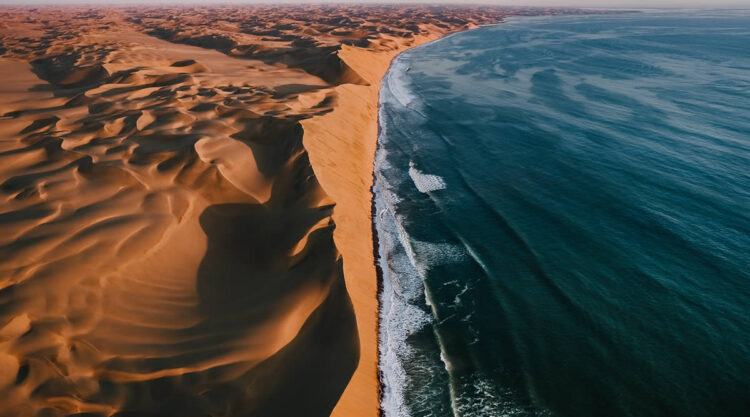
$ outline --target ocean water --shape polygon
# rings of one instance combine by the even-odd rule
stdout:
[[[383,281],[380,339],[383,406],[386,416],[578,416],[750,416],[750,12],[669,12],[510,19],[507,23],[458,34],[401,54],[383,80],[380,113],[381,129],[375,167],[375,222]]]

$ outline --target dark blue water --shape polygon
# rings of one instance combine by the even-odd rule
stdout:
[[[381,369],[385,386],[383,405],[387,416],[750,416],[750,13],[738,12],[664,13],[515,19],[504,24],[463,33],[401,54],[384,80],[381,98],[381,132],[376,164],[376,222],[384,281],[381,323]]]

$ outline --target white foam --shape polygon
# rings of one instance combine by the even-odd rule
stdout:
[[[469,256],[462,247],[447,243],[419,241],[408,235],[401,222],[405,220],[395,213],[396,199],[383,174],[376,170],[375,187],[375,202],[377,215],[375,221],[378,238],[379,263],[383,274],[383,290],[380,296],[381,305],[380,346],[380,367],[383,379],[383,392],[382,407],[388,417],[411,417],[410,407],[407,403],[407,391],[412,383],[405,367],[425,367],[415,373],[426,375],[435,372],[427,362],[423,363],[419,356],[424,354],[414,350],[408,341],[409,337],[434,322],[430,301],[431,297],[422,282],[431,267],[462,261]],[[418,304],[423,293],[429,309],[420,308]],[[441,349],[440,356],[446,368],[451,368]],[[384,156],[381,148],[378,157]]]
[[[410,389],[411,370],[407,373],[406,368],[419,368],[415,371],[422,376],[435,373],[434,362],[424,361],[424,352],[418,351],[408,342],[409,337],[434,322],[432,308],[420,305],[423,295],[429,306],[430,295],[424,286],[423,279],[431,267],[463,259],[469,255],[461,248],[447,243],[418,241],[409,236],[403,226],[403,220],[396,209],[401,201],[396,192],[402,181],[410,181],[399,175],[391,178],[385,174],[394,168],[389,162],[384,144],[388,142],[388,126],[383,104],[390,101],[396,108],[401,106],[418,113],[419,98],[411,90],[410,77],[406,74],[404,62],[397,58],[386,76],[381,94],[379,145],[375,159],[375,183],[374,187],[376,215],[374,219],[378,238],[379,261],[383,277],[383,289],[380,295],[380,368],[383,380],[383,390],[382,407],[388,417],[411,417],[406,390]],[[441,177],[423,173],[410,164],[409,175],[419,191],[423,193],[444,189],[446,184]]]
[[[455,304],[460,304],[461,300],[461,296],[465,294],[469,289],[469,285],[464,285],[463,289],[455,296],[454,301]]]
[[[410,160],[408,173],[418,190],[423,193],[426,193],[445,189],[446,185],[444,179],[441,177],[436,175],[426,174],[416,169],[414,163]]]
[[[486,272],[487,268],[465,240],[459,246],[451,243],[421,241],[408,234],[405,225],[409,224],[399,211],[403,199],[396,194],[406,185],[411,188],[401,165],[405,159],[399,147],[392,147],[394,165],[390,162],[384,145],[408,135],[419,145],[422,141],[413,136],[431,135],[418,129],[407,130],[422,117],[421,98],[415,82],[406,70],[408,64],[399,58],[409,55],[405,53],[395,59],[384,80],[380,95],[378,148],[375,156],[374,195],[376,215],[374,219],[378,242],[378,263],[382,270],[383,288],[380,294],[379,359],[383,385],[382,409],[387,417],[412,417],[412,410],[419,410],[418,415],[436,415],[429,402],[437,398],[425,393],[425,398],[414,398],[415,394],[424,394],[418,388],[431,388],[439,375],[440,389],[448,388],[453,411],[440,414],[453,417],[492,417],[528,415],[527,411],[515,404],[516,393],[496,386],[495,379],[479,373],[461,375],[460,368],[452,364],[439,331],[435,331],[439,352],[412,343],[413,336],[419,332],[420,338],[435,322],[437,305],[432,304],[430,290],[423,284],[430,270],[436,266],[464,262],[473,257]],[[418,191],[425,194],[447,189],[446,181],[442,176],[426,173],[418,168],[429,169],[410,161],[408,175]],[[459,304],[469,298],[472,289],[462,276],[442,284],[456,287],[454,303]],[[471,312],[461,319],[473,336],[472,345],[479,342],[479,332],[472,327]],[[397,121],[410,121],[405,126],[398,124],[387,125],[388,115],[393,115]],[[446,370],[449,380],[443,380]],[[449,287],[440,293],[454,290]],[[427,307],[420,303],[426,301]]]
[[[385,78],[386,84],[391,95],[405,108],[413,108],[413,104],[416,102],[417,98],[410,87],[409,77],[407,71],[408,67],[406,63],[401,59],[404,54],[393,60],[391,66]]]
[[[405,364],[414,362],[416,352],[407,342],[408,337],[431,323],[432,317],[413,303],[422,292],[422,283],[417,271],[411,265],[411,258],[400,244],[400,238],[395,219],[386,202],[385,187],[383,182],[376,178],[376,209],[385,211],[376,220],[379,243],[380,263],[383,275],[383,291],[380,295],[381,307],[380,344],[380,366],[383,376],[384,388],[382,405],[389,417],[405,417],[410,415],[406,402],[406,390],[409,385]]]
[[[550,410],[536,408],[532,414],[526,409],[516,404],[514,400],[518,396],[513,390],[500,388],[484,375],[476,373],[454,379],[452,390],[454,394],[452,401],[455,416],[509,417],[524,416],[532,415],[540,417],[549,417],[553,415]]]

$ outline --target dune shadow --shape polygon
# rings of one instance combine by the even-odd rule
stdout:
[[[314,175],[307,154],[301,147],[302,130],[293,123],[281,130],[294,133],[278,143],[282,155],[265,173],[273,173],[274,183],[269,200],[263,203],[225,203],[209,205],[200,215],[199,223],[207,239],[207,247],[197,272],[196,289],[199,302],[194,311],[200,322],[178,331],[178,342],[170,344],[169,353],[137,358],[125,357],[109,359],[103,367],[108,376],[123,372],[142,375],[165,370],[187,370],[173,375],[123,384],[127,400],[120,409],[123,416],[144,411],[153,416],[194,415],[273,416],[329,416],[357,367],[360,347],[354,310],[345,285],[342,260],[333,240],[332,205],[321,205],[323,192]],[[90,398],[96,402],[112,402],[103,398]]]
[[[230,331],[294,310],[313,294],[322,294],[323,300],[306,319],[303,326],[290,342],[241,377],[245,395],[237,406],[241,411],[237,415],[260,416],[329,416],[351,377],[359,360],[359,344],[353,308],[345,287],[341,260],[333,243],[333,225],[329,224],[310,233],[303,249],[293,257],[288,255],[312,226],[329,216],[331,208],[293,208],[288,211],[272,210],[263,205],[224,204],[208,207],[201,217],[201,224],[208,237],[208,248],[199,271],[198,286],[202,309],[207,318],[206,325],[214,331]],[[228,392],[215,388],[210,394],[227,401]]]
[[[278,144],[288,160],[263,170],[276,177],[270,200],[262,204],[218,204],[207,207],[199,218],[208,240],[207,250],[198,272],[197,287],[206,328],[229,335],[236,330],[255,325],[261,326],[271,321],[274,329],[262,336],[264,342],[273,346],[272,339],[279,329],[307,314],[301,327],[289,342],[238,378],[244,393],[237,405],[238,415],[259,416],[326,416],[330,414],[356,368],[359,358],[359,341],[353,307],[345,286],[342,261],[333,239],[332,205],[318,206],[316,201],[322,191],[314,175],[306,152],[301,151],[302,131],[298,124],[287,126],[283,124],[287,139]],[[226,401],[227,392],[212,390],[211,394]],[[309,304],[314,306],[310,313],[301,313]]]

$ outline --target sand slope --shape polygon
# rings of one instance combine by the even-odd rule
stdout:
[[[378,82],[397,52],[455,30],[498,20],[512,10],[379,7],[339,7],[225,8],[88,9],[84,8],[0,9],[0,182],[0,416],[120,415],[124,416],[328,416],[377,415],[377,279],[374,268],[370,215],[371,168],[375,149]]]

